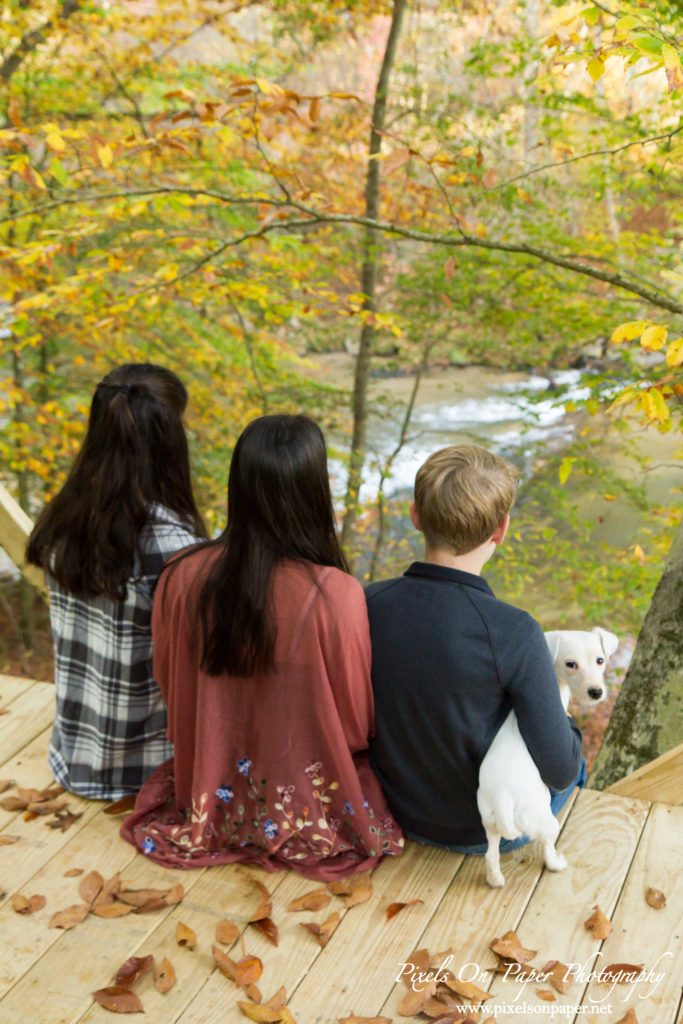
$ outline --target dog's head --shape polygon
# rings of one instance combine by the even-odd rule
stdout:
[[[599,703],[605,698],[607,692],[604,677],[607,661],[617,648],[619,642],[617,636],[597,626],[591,631],[551,631],[545,633],[561,689],[564,685],[569,688],[573,700],[584,707]]]

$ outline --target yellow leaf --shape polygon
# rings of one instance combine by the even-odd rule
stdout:
[[[475,233],[477,237],[482,238],[486,237],[488,230],[485,224],[478,222],[475,227]]]
[[[680,337],[671,342],[668,347],[666,356],[667,366],[671,369],[683,364],[683,337]]]
[[[633,549],[634,556],[638,562],[642,566],[645,560],[645,556],[644,552],[642,548],[639,544],[636,544]]]
[[[603,59],[599,57],[594,57],[587,63],[587,70],[594,83],[600,79],[604,73],[605,67]]]
[[[276,83],[270,82],[268,80],[257,78],[256,83],[261,91],[266,95],[278,97],[281,97],[285,95],[285,91],[281,86]]]
[[[662,56],[663,57],[665,69],[683,71],[679,54],[674,47],[669,44],[665,43],[662,46]]]
[[[55,151],[62,152],[66,149],[66,144],[59,131],[55,130],[49,132],[45,140],[46,144]]]
[[[100,161],[101,165],[105,169],[111,165],[113,161],[113,152],[111,148],[107,143],[105,145],[97,147],[97,154]]]
[[[654,414],[657,420],[662,423],[670,419],[671,413],[661,392],[657,388],[653,388],[649,393],[653,403]]]
[[[641,393],[640,400],[641,407],[647,418],[652,421],[658,418],[652,394],[648,391]]]
[[[665,345],[667,334],[667,328],[663,326],[653,325],[646,328],[643,332],[640,341],[641,347],[647,351],[655,351],[660,349]]]
[[[558,473],[560,483],[563,485],[567,480],[572,472],[573,464],[573,459],[565,457],[560,465]]]
[[[647,326],[647,321],[633,321],[622,324],[616,328],[613,332],[610,340],[611,344],[618,344],[624,341],[630,341],[640,336]]]
[[[617,496],[607,493],[606,492],[603,496],[604,500],[609,501],[613,501],[617,500]]]

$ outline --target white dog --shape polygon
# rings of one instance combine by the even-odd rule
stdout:
[[[520,733],[515,713],[511,710],[493,741],[480,767],[477,801],[488,844],[486,856],[486,878],[489,885],[495,887],[504,885],[499,859],[499,842],[502,837],[513,839],[526,835],[543,841],[545,866],[550,870],[559,871],[566,867],[566,859],[554,849],[560,825],[550,809],[550,791],[543,782]],[[570,698],[583,706],[599,703],[606,695],[604,676],[607,661],[618,645],[618,637],[598,626],[591,631],[553,631],[545,633],[558,678],[562,703],[566,711]]]

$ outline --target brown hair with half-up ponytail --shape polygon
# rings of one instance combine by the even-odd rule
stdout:
[[[58,582],[77,596],[92,597],[102,594],[114,600],[125,600],[128,580],[134,575],[136,559],[140,557],[139,541],[150,503],[159,503],[179,515],[198,537],[208,536],[193,497],[187,440],[182,420],[188,397],[186,388],[174,372],[155,364],[125,364],[113,370],[99,383],[93,396],[86,438],[63,487],[40,514],[26,548],[28,561],[45,569]]]

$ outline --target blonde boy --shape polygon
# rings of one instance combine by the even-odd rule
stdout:
[[[557,793],[555,811],[576,784],[583,784],[580,731],[563,710],[551,657],[540,626],[528,613],[497,600],[480,571],[506,536],[519,475],[512,465],[478,445],[447,447],[431,455],[417,473],[411,516],[414,526],[425,535],[425,561],[413,563],[402,577],[370,585],[366,591],[372,643],[372,671],[377,732],[371,746],[371,761],[396,819],[408,837],[468,853],[485,853],[486,839],[476,804],[479,767],[488,748],[511,708],[515,710],[523,737],[545,783]],[[524,841],[501,843],[503,852]]]

